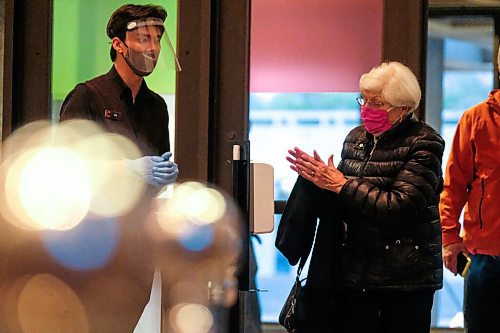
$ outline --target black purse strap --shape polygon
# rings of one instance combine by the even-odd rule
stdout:
[[[300,279],[300,276],[303,269],[311,251],[311,249],[310,247],[306,255],[305,256],[301,256],[297,270],[297,280]]]

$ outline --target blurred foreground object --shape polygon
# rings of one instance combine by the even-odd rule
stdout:
[[[0,175],[0,203],[2,231],[0,238],[0,332],[26,333],[33,332],[132,332],[155,290],[151,291],[151,281],[155,267],[161,275],[162,331],[185,333],[223,332],[226,307],[234,303],[237,297],[236,264],[241,248],[239,213],[232,200],[213,187],[194,182],[170,185],[161,197],[157,197],[157,189],[146,185],[126,168],[124,160],[140,158],[139,150],[124,137],[103,132],[100,127],[91,122],[78,120],[54,125],[47,122],[36,122],[20,129],[7,139],[3,147]]]
[[[236,276],[236,267],[241,248],[241,219],[236,206],[230,198],[213,187],[196,182],[188,182],[174,185],[171,195],[159,200],[155,223],[151,224],[150,233],[160,249],[157,253],[156,261],[162,272],[164,283],[169,288],[164,290],[168,315],[164,316],[165,324],[174,332],[224,332],[220,316],[222,310],[236,303],[238,291]]]
[[[89,121],[78,120],[66,122],[56,126],[46,121],[32,123],[16,131],[5,142],[3,148],[3,161],[1,169],[2,191],[1,211],[6,220],[21,228],[34,229],[64,230],[74,228],[88,213],[106,217],[122,215],[135,206],[144,190],[144,185],[134,177],[123,165],[125,159],[134,159],[140,156],[138,148],[128,139],[120,135],[105,133],[99,126]]]

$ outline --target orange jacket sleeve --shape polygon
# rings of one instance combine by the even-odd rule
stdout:
[[[472,113],[469,109],[461,118],[459,122],[454,136],[448,161],[444,181],[444,188],[440,200],[440,215],[442,224],[443,240],[443,247],[453,243],[461,242],[460,233],[460,226],[459,219],[463,208],[467,200],[467,189],[472,182],[474,175],[474,150],[472,138],[473,124]]]

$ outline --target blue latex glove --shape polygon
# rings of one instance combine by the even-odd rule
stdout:
[[[140,158],[132,160],[126,160],[126,164],[130,171],[140,178],[146,183],[155,186],[160,186],[159,182],[161,179],[155,177],[153,168],[159,163],[164,162],[163,158],[159,156],[145,156]]]
[[[164,186],[175,182],[179,173],[177,163],[168,160],[172,157],[172,152],[167,152],[160,156],[146,156],[133,160],[126,160],[126,163],[129,169],[146,183],[155,186]]]
[[[162,186],[170,184],[175,183],[179,172],[178,165],[174,162],[169,160],[173,154],[171,152],[167,152],[161,155],[162,161],[156,163],[153,169],[153,175],[155,179],[159,186]]]

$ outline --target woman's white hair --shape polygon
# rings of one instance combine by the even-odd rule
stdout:
[[[410,69],[404,65],[398,62],[384,62],[367,73],[362,75],[359,82],[360,91],[380,92],[380,96],[385,102],[397,107],[410,107],[412,112],[418,108],[421,98],[421,90],[417,79]]]

